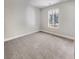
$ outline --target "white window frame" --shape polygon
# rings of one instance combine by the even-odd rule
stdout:
[[[59,9],[57,8],[53,9],[49,9],[48,12],[48,27],[58,29],[59,27]]]

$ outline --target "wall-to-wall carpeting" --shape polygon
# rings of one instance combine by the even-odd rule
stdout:
[[[60,38],[52,35],[41,32],[39,32],[26,36],[18,38],[17,39],[6,42],[5,43],[4,50],[5,48],[4,54],[5,52],[5,59],[74,59],[74,41],[65,39],[64,38]]]

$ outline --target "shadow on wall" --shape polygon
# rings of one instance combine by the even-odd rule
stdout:
[[[25,0],[5,0],[5,38],[8,38],[23,34],[30,32],[37,30],[38,30],[38,22],[37,22],[39,19],[39,17],[38,18],[36,17],[39,16],[39,14],[40,10],[39,12],[39,9],[36,8],[29,5],[30,4],[26,3],[30,1],[28,0],[29,1]],[[36,22],[36,19],[38,20]]]

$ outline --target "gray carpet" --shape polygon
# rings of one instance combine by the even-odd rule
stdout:
[[[52,35],[41,32],[39,32],[26,36],[22,37],[6,42],[5,41],[4,48],[4,54],[5,54],[4,58],[7,59],[74,59],[74,41],[70,40],[57,37],[56,37]]]

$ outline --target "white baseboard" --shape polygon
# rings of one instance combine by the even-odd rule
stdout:
[[[44,32],[54,35],[65,38],[73,40],[75,40],[75,37],[65,35],[57,33],[52,33],[48,31],[44,30],[40,30],[43,32]]]
[[[18,38],[23,36],[32,34],[36,32],[40,32],[38,31],[34,31],[32,32],[26,33],[16,36],[8,38],[5,38],[4,42],[5,42]],[[43,32],[49,33],[54,35],[66,38],[73,40],[75,40],[75,37],[68,36],[56,33],[52,33],[48,31],[44,30],[40,30]]]
[[[4,42],[5,42],[18,38],[23,36],[32,34],[36,32],[40,32],[38,31],[31,31],[33,32],[26,33],[19,35],[13,37],[7,38],[5,38]]]

